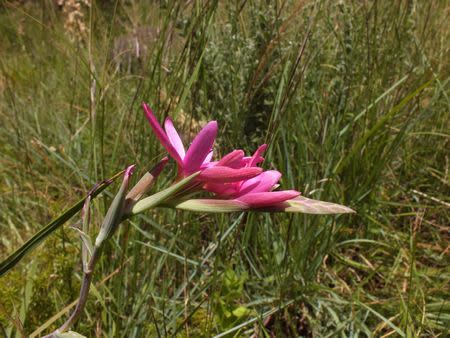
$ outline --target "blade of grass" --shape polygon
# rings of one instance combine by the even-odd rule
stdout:
[[[10,270],[18,263],[39,244],[54,232],[78,212],[82,209],[85,201],[85,197],[66,210],[59,216],[46,225],[19,248],[4,260],[0,264],[0,277]],[[122,175],[123,171],[121,171],[113,176],[109,179],[101,182],[93,191],[90,195],[92,200],[106,188],[116,179]]]

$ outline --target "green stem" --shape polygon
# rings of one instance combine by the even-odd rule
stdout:
[[[93,273],[95,266],[101,254],[101,247],[95,246],[90,260],[87,268],[84,272],[82,284],[79,297],[78,302],[75,309],[70,316],[66,322],[58,329],[54,332],[48,335],[43,338],[50,338],[55,336],[55,334],[64,332],[70,328],[80,317],[85,307],[89,293],[90,287],[92,281]]]

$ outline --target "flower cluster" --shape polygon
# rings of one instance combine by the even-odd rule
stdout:
[[[213,146],[217,133],[218,126],[216,121],[208,122],[196,136],[190,146],[186,151],[182,141],[170,118],[165,119],[163,130],[149,106],[144,103],[143,108],[152,129],[162,145],[177,163],[179,177],[186,177],[195,172],[200,172],[197,179],[201,184],[202,189],[214,193],[217,200],[225,200],[232,201],[243,209],[254,209],[272,207],[299,196],[299,192],[294,190],[280,191],[274,191],[277,187],[281,176],[280,172],[273,170],[264,171],[257,165],[265,159],[261,156],[267,147],[265,144],[261,145],[252,156],[245,156],[243,150],[234,150],[217,161],[212,161],[213,155]]]

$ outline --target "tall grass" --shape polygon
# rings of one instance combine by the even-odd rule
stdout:
[[[203,215],[161,209],[132,220],[120,229],[100,262],[86,312],[74,330],[87,335],[111,337],[249,335],[300,336],[439,336],[450,324],[448,297],[449,149],[449,52],[448,7],[445,1],[292,1],[190,2],[100,1],[81,7],[83,29],[69,30],[68,18],[52,1],[0,3],[0,127],[1,175],[0,252],[4,258],[64,208],[77,201],[93,184],[136,162],[141,174],[164,155],[145,121],[139,102],[149,101],[161,119],[169,113],[183,130],[186,141],[206,120],[217,119],[221,128],[216,148],[222,153],[238,147],[250,152],[258,143],[269,142],[265,166],[283,171],[283,187],[298,187],[305,196],[346,204],[357,210],[358,215],[341,217],[271,215],[267,214]],[[35,250],[33,254],[0,280],[0,331],[6,336],[47,332],[63,322],[77,296],[81,273],[79,241],[75,232],[66,226]],[[121,49],[119,42],[145,26],[160,32],[140,44],[147,55],[138,57],[132,43]],[[110,196],[107,192],[94,202],[94,224],[99,224]],[[157,182],[156,190],[168,185],[168,173]]]

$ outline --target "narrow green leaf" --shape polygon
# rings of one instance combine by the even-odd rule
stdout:
[[[4,275],[8,271],[12,268],[27,254],[35,247],[67,221],[79,211],[81,210],[85,201],[85,197],[71,207],[63,212],[62,214],[45,226],[13,253],[3,261],[0,264],[0,276]],[[100,183],[90,192],[91,199],[95,198],[99,194],[115,180],[123,174],[123,170],[111,177],[111,178]]]
[[[81,213],[82,217],[82,228],[80,232],[80,236],[82,243],[82,258],[83,266],[86,271],[88,264],[93,252],[93,248],[91,239],[89,235],[88,236],[89,231],[90,219],[90,206],[91,198],[89,195],[86,200]]]
[[[132,208],[131,213],[133,215],[140,213],[146,210],[157,206],[165,202],[175,195],[178,192],[188,185],[192,180],[198,176],[200,172],[197,172],[187,177],[175,184],[164,190],[154,194],[137,202]]]
[[[392,321],[388,319],[378,312],[373,309],[367,305],[361,302],[357,302],[355,303],[365,308],[373,314],[380,319],[390,327],[397,332],[397,333],[400,337],[404,337],[406,336],[404,332],[398,327],[392,323]]]
[[[369,130],[355,143],[347,156],[342,161],[338,163],[337,167],[335,168],[335,172],[338,173],[342,172],[343,170],[354,156],[357,156],[361,150],[368,140],[374,136],[382,127],[402,109],[415,97],[431,84],[435,80],[432,79],[423,84],[404,98],[396,105],[386,114],[378,120],[376,124]]]
[[[90,237],[87,233],[80,229],[75,226],[70,227],[75,230],[79,235],[81,240],[82,246],[82,257],[83,267],[85,271],[87,267],[88,262],[92,256],[93,250],[93,248],[92,241]]]

